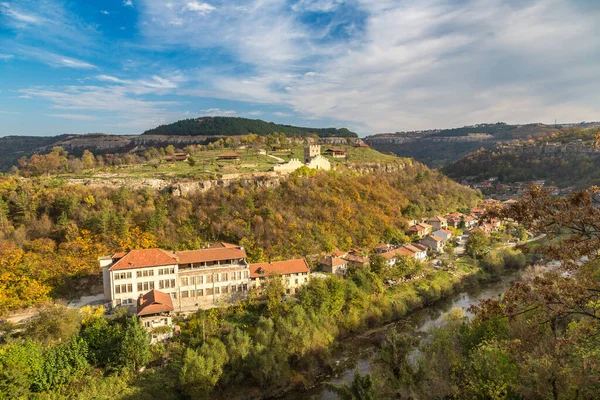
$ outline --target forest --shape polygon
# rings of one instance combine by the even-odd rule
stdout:
[[[561,187],[574,186],[578,188],[586,188],[600,183],[600,158],[586,156],[542,155],[508,152],[489,149],[475,152],[452,164],[443,167],[442,171],[449,176],[458,180],[470,177],[475,181],[479,181],[493,177],[497,177],[499,182],[503,183],[522,182],[528,182],[536,180],[545,180],[551,184]]]
[[[215,117],[204,117],[181,120],[170,124],[162,125],[144,132],[143,135],[181,135],[185,136],[192,135],[218,136],[222,135],[227,136],[245,135],[252,133],[263,136],[277,132],[283,133],[289,136],[312,136],[314,133],[320,137],[359,137],[356,133],[352,132],[345,128],[314,128],[298,127],[290,125],[284,125],[258,120],[236,117],[227,117],[217,116]]]

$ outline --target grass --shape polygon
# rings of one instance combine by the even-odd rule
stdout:
[[[108,166],[75,174],[69,174],[64,177],[71,179],[111,179],[115,178],[130,179],[214,179],[227,174],[250,173],[271,171],[273,167],[280,163],[276,159],[252,149],[232,149],[241,156],[239,160],[217,160],[218,155],[231,149],[198,151],[191,156],[197,161],[193,167],[185,161],[175,162],[161,162],[155,165],[147,164]],[[398,161],[398,157],[380,153],[370,148],[356,148],[349,146],[334,146],[346,149],[347,159],[337,159],[325,156],[333,165],[351,163],[355,164]],[[270,152],[268,154],[287,161],[293,158],[304,160],[304,146],[296,145],[289,150]],[[323,152],[328,146],[322,146]]]

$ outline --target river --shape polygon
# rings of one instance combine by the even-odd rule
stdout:
[[[415,332],[421,332],[424,336],[428,330],[441,324],[443,320],[443,315],[455,307],[463,308],[466,312],[471,305],[477,304],[480,300],[498,297],[512,285],[519,276],[519,272],[513,272],[505,275],[498,281],[483,284],[465,289],[426,307],[411,313],[397,321],[364,335],[347,340],[343,342],[338,355],[339,369],[335,375],[325,381],[337,384],[352,382],[356,368],[363,374],[372,372],[372,358],[378,343],[383,340],[387,332],[393,329]],[[305,392],[296,391],[288,393],[280,398],[287,400],[338,400],[337,396],[326,388],[323,382]]]

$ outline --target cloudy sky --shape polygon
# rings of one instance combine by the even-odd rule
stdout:
[[[582,0],[219,0],[0,0],[0,136],[15,134],[41,135],[94,132],[137,133],[162,123],[204,115],[240,116],[315,127],[345,126],[362,134],[465,125],[482,122],[566,122],[600,120],[600,1]]]

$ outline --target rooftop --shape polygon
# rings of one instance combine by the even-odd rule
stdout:
[[[110,271],[119,270],[132,269],[149,267],[173,265],[177,264],[177,257],[172,252],[156,248],[154,249],[150,249],[132,250],[127,253],[118,259],[109,269]],[[118,253],[115,256],[122,254]]]
[[[172,302],[170,295],[160,291],[156,290],[151,290],[139,298],[138,303],[137,315],[140,316],[169,312],[174,310]]]

